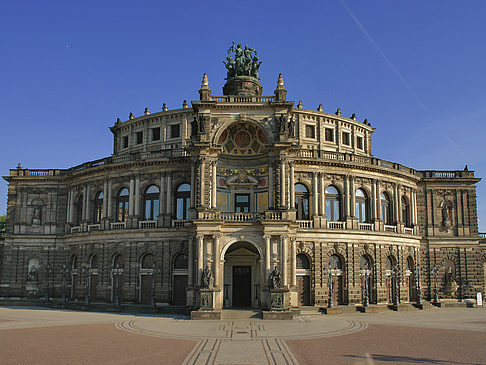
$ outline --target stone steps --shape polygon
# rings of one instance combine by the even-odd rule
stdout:
[[[262,318],[262,314],[261,310],[253,310],[249,309],[249,310],[244,309],[238,310],[240,309],[223,309],[221,312],[221,319],[224,320],[235,320],[256,319],[260,319]]]

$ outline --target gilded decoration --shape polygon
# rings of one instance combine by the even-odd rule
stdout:
[[[267,140],[265,135],[261,129],[250,123],[235,123],[228,127],[219,137],[218,142],[223,148],[223,153],[234,155],[255,155],[263,153],[264,146]]]

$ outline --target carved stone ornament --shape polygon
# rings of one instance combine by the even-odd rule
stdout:
[[[336,252],[339,250],[339,242],[338,244],[337,242],[333,244],[333,247]]]
[[[369,252],[369,248],[370,248],[368,243],[365,243],[363,246],[365,252],[367,253]]]

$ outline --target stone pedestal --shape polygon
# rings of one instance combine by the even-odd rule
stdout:
[[[413,308],[414,307],[420,310],[429,309],[432,307],[432,304],[428,302],[424,301],[420,304],[416,303],[413,304]]]
[[[333,308],[323,307],[321,309],[323,313],[328,315],[337,314],[341,314],[342,312],[343,311],[339,308]]]
[[[223,95],[248,96],[262,96],[262,87],[256,78],[248,76],[237,76],[227,81],[223,88]]]
[[[191,319],[221,319],[221,311],[215,310],[215,289],[199,289],[200,309],[197,311],[191,311]]]
[[[364,306],[357,306],[356,309],[358,312],[365,313],[375,313],[380,312],[380,308],[374,305],[370,305],[366,307]]]
[[[405,304],[400,304],[396,305],[394,304],[389,304],[388,307],[388,309],[395,311],[409,311],[413,308],[409,305]]]

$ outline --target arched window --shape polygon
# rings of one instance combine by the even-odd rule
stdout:
[[[296,268],[299,269],[310,269],[310,262],[308,257],[304,254],[298,254],[296,257]]]
[[[303,184],[299,183],[295,185],[294,189],[295,193],[295,208],[297,212],[297,220],[310,220],[309,209],[309,193],[307,187]]]
[[[94,223],[98,224],[101,223],[103,216],[103,201],[104,197],[103,192],[98,192],[95,198],[94,209]]]
[[[188,219],[188,211],[190,207],[190,200],[191,188],[189,184],[183,183],[177,188],[176,195],[176,219]]]
[[[404,197],[402,197],[402,221],[406,227],[410,227],[411,226],[410,207],[406,198]]]
[[[83,209],[84,197],[82,194],[78,199],[76,206],[76,217],[75,221],[76,225],[80,225],[83,219],[82,212],[83,214]]]
[[[386,261],[385,268],[386,270],[392,272],[390,271],[394,268],[396,261],[393,256],[388,256]]]
[[[359,223],[367,222],[369,221],[368,206],[367,202],[368,202],[367,196],[365,191],[360,188],[356,190],[355,197],[356,216],[358,220]]]
[[[125,222],[128,216],[129,194],[129,192],[127,188],[122,188],[119,192],[117,196],[117,221],[120,222]]]
[[[332,185],[326,188],[325,195],[326,215],[327,221],[340,221],[340,195],[338,189]]]
[[[144,269],[149,269],[153,268],[154,262],[154,258],[152,254],[146,254],[142,257],[141,264],[141,268]]]
[[[382,193],[381,196],[381,217],[385,225],[386,224],[390,224],[392,223],[391,212],[391,207],[390,200],[387,193]]]
[[[90,268],[93,269],[98,269],[98,257],[96,255],[92,255],[90,259]]]
[[[367,255],[363,255],[360,260],[360,270],[370,270],[371,268],[371,261]]]
[[[160,191],[158,187],[154,185],[150,185],[146,190],[144,194],[145,217],[146,220],[155,220],[158,218],[159,210],[159,195]]]
[[[182,253],[176,256],[174,260],[174,268],[175,270],[180,269],[186,270],[188,267],[188,258],[186,254]]]
[[[113,267],[116,268],[123,268],[123,258],[121,254],[116,254],[113,259]]]
[[[72,256],[71,259],[71,269],[74,270],[78,268],[78,263],[77,256]]]
[[[329,266],[331,269],[335,269],[342,270],[343,266],[341,258],[338,255],[334,254],[330,257]]]

